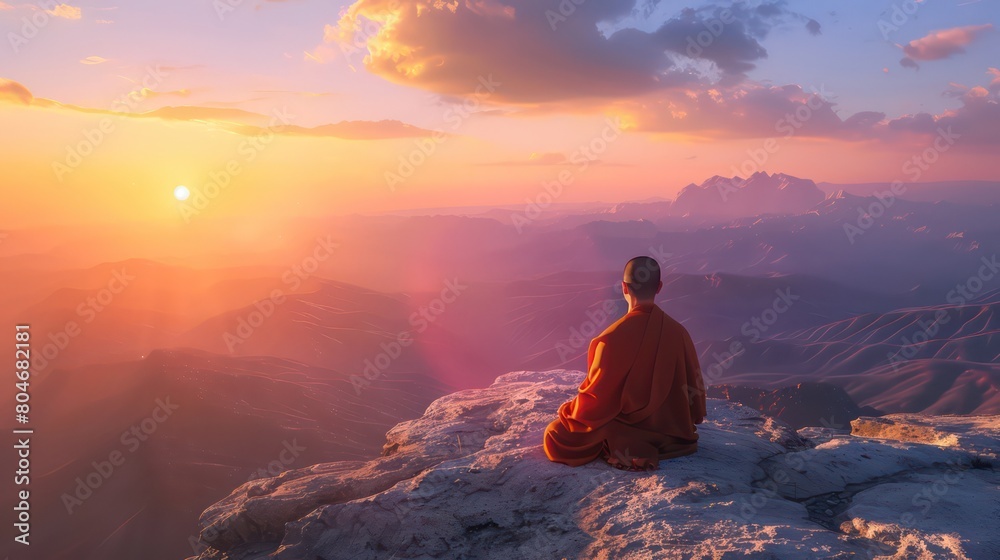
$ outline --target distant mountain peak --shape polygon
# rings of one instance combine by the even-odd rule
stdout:
[[[766,214],[798,214],[805,213],[825,199],[826,195],[819,189],[814,181],[782,173],[770,174],[765,171],[757,171],[745,179],[739,176],[727,177],[715,175],[699,185],[691,184],[680,191],[673,205],[677,213],[697,216],[750,217]]]

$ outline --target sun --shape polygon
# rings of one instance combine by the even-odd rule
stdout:
[[[173,192],[175,198],[179,201],[184,201],[188,199],[190,195],[190,190],[186,186],[180,185],[175,188]]]

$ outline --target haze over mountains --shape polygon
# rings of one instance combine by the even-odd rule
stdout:
[[[896,188],[908,200],[922,202],[930,202],[947,201],[953,203],[975,205],[1000,203],[1000,182],[982,181],[950,181],[944,182],[904,183]],[[871,196],[878,192],[884,192],[892,189],[893,183],[838,184],[834,183],[819,183],[818,187],[827,193],[845,192],[858,196]]]
[[[478,209],[399,216],[340,216],[251,229],[234,223],[215,244],[206,244],[208,225],[120,238],[104,227],[10,232],[0,246],[0,314],[9,324],[31,322],[34,341],[38,451],[39,516],[64,535],[44,542],[48,559],[124,557],[174,558],[193,553],[188,543],[200,511],[279,457],[289,441],[305,448],[287,469],[319,462],[364,460],[377,455],[387,429],[421,414],[431,401],[452,391],[486,386],[505,372],[585,368],[586,343],[626,310],[618,282],[626,259],[646,253],[661,262],[665,285],[657,303],[691,330],[708,383],[755,387],[770,394],[803,383],[824,383],[849,397],[838,410],[951,414],[1000,414],[997,311],[1000,276],[992,265],[1000,251],[998,201],[971,197],[983,185],[909,186],[900,196],[878,186],[828,186],[781,174],[758,173],[744,179],[715,177],[668,200]],[[64,499],[115,449],[127,454],[124,465],[69,514]],[[180,407],[133,452],[121,435],[150,416],[158,400],[170,397]],[[806,409],[830,393],[801,391],[795,396]]]

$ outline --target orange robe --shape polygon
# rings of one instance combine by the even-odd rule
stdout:
[[[695,425],[703,422],[706,412],[704,383],[694,345],[687,330],[653,303],[638,305],[591,341],[588,352],[588,373],[574,398],[560,406],[557,419],[546,427],[543,446],[548,459],[577,467],[600,457],[617,467],[635,469],[656,469],[659,460],[687,455],[696,452],[698,435]]]

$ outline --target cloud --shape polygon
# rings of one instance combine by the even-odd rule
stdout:
[[[160,97],[189,97],[191,94],[191,90],[185,88],[177,90],[159,91],[152,90],[148,88],[143,88],[136,91],[136,96],[141,99],[148,99]]]
[[[99,56],[91,56],[80,60],[80,64],[91,65],[96,65],[101,64],[108,61],[104,58]]]
[[[82,18],[82,9],[73,5],[51,2],[43,2],[23,3],[15,5],[0,1],[0,11],[20,9],[27,9],[37,11],[43,11],[47,14],[52,17],[74,20],[78,20]]]
[[[265,125],[268,119],[263,115],[241,109],[214,107],[188,106],[168,106],[141,113],[136,113],[132,116],[143,118],[156,118],[167,120],[222,123],[228,123],[234,125],[244,124],[249,125],[256,124]]]
[[[972,26],[958,27],[935,31],[921,38],[901,46],[906,56],[900,63],[905,67],[918,67],[914,61],[929,61],[945,59],[965,52],[965,47],[972,43],[980,35],[994,28],[993,24],[985,24]]]
[[[885,123],[884,129],[890,133],[904,133],[913,135],[930,136],[938,134],[940,130],[948,130],[958,134],[957,145],[973,147],[987,147],[995,151],[1000,144],[1000,101],[997,94],[980,85],[968,89],[960,98],[963,105],[955,110],[947,111],[940,115],[933,115],[925,113],[904,116]]]
[[[566,101],[589,103],[690,86],[706,79],[738,82],[768,53],[760,43],[774,25],[801,17],[788,10],[783,0],[762,3],[754,7],[744,3],[685,10],[650,32],[627,27],[605,36],[599,27],[633,14],[637,0],[610,0],[554,3],[535,0],[358,0],[345,11],[337,24],[325,27],[325,46],[344,53],[365,52],[364,67],[387,80],[443,94],[459,96],[471,93],[481,76],[491,74],[502,83],[492,101],[525,105]],[[330,60],[321,47],[312,56],[318,60]]]
[[[33,101],[33,96],[29,90],[21,84],[11,80],[0,78],[0,102],[5,103],[11,103],[25,105],[31,105]]]
[[[292,125],[281,129],[283,134],[291,135],[334,138],[359,140],[394,139],[426,137],[436,133],[396,120],[383,120],[381,121],[343,121],[333,124],[328,124],[310,128]],[[438,132],[438,136],[446,136],[446,134]]]
[[[472,93],[485,75],[499,84],[488,100],[493,109],[504,108],[526,115],[557,112],[603,112],[621,117],[628,130],[711,139],[796,137],[856,141],[917,142],[930,133],[928,125],[945,123],[967,131],[970,145],[995,142],[1000,132],[973,121],[994,122],[995,96],[962,95],[960,108],[937,115],[919,114],[892,119],[882,112],[870,111],[841,115],[832,97],[794,86],[757,83],[747,76],[769,54],[763,44],[774,28],[800,24],[813,36],[822,33],[822,24],[790,9],[787,1],[711,3],[701,8],[687,8],[637,29],[629,23],[657,12],[658,1],[623,0],[548,2],[533,0],[355,0],[334,24],[325,27],[324,42],[313,56],[320,61],[330,61],[330,53],[362,54],[365,69],[387,80],[454,98]],[[938,31],[901,47],[906,55],[900,65],[916,69],[918,60],[934,60],[956,55],[992,24]],[[548,155],[538,162],[503,162],[512,165],[558,165],[558,155]]]
[[[828,99],[832,95],[819,91],[807,91],[797,85],[773,86],[747,82],[736,86],[703,90],[693,90],[633,100],[619,105],[626,115],[626,121],[634,123],[637,131],[682,133],[707,138],[742,138],[796,136],[801,137],[848,137],[857,133],[874,115],[879,119],[885,116],[876,112],[847,122],[841,120],[834,110],[834,103]]]
[[[231,108],[191,106],[170,106],[139,113],[75,106],[33,96],[29,89],[16,81],[0,78],[0,103],[4,103],[43,108],[56,108],[83,113],[110,115],[122,118],[155,118],[160,120],[194,122],[245,135],[257,135],[272,132],[285,135],[334,138],[356,140],[373,140],[427,137],[444,133],[430,131],[395,120],[371,121],[345,121],[313,127],[291,125],[273,126],[277,118],[241,109]],[[156,92],[144,88],[132,93],[139,98],[167,95],[187,95],[189,91]]]
[[[561,165],[569,163],[568,159],[564,154],[553,152],[547,153],[532,153],[528,159],[528,163],[534,165]]]
[[[989,90],[996,92],[1000,91],[1000,69],[996,68],[989,68],[987,72],[991,77],[992,75],[992,80],[989,86]]]
[[[1000,85],[967,87],[959,86],[949,96],[954,97],[961,103],[960,107],[937,114],[921,113],[892,118],[881,112],[864,111],[845,117],[839,116],[831,94],[806,91],[798,86],[773,86],[749,83],[729,88],[687,92],[636,100],[618,105],[627,121],[633,122],[635,130],[651,133],[678,133],[705,139],[758,138],[818,138],[852,142],[874,140],[899,144],[919,146],[942,129],[949,130],[960,136],[959,144],[966,149],[1000,146]]]
[[[46,8],[45,12],[51,16],[61,18],[73,20],[79,20],[82,16],[82,11],[80,7],[76,7],[68,4],[58,4],[51,8]]]
[[[309,127],[288,124],[276,125],[273,117],[239,109],[190,106],[165,107],[147,112],[132,115],[137,118],[148,118],[205,123],[232,132],[248,136],[266,134],[270,131],[282,135],[334,138],[353,140],[374,140],[427,137],[436,133],[395,120],[371,121],[342,121],[338,123]]]

